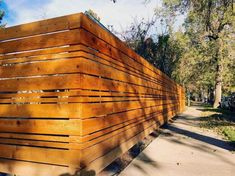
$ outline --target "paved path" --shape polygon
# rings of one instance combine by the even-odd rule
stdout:
[[[150,145],[121,172],[120,176],[235,176],[235,153],[230,151],[233,148],[218,136],[208,131],[202,129],[198,127],[198,120],[201,112],[195,107],[191,107],[172,123],[161,130],[161,135],[154,140]]]

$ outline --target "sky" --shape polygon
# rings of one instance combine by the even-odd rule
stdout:
[[[144,3],[144,0],[117,0],[116,4],[110,0],[0,0],[1,4],[0,8],[5,11],[5,15],[2,23],[6,23],[7,27],[29,22],[66,15],[75,13],[84,12],[89,9],[90,9],[97,13],[100,18],[102,23],[106,26],[111,25],[113,26],[114,30],[120,32],[127,28],[133,22],[134,18],[140,19],[144,18],[145,20],[149,19],[153,16],[155,7],[161,7],[161,0],[151,0],[148,4]],[[178,20],[177,25],[178,27],[183,23],[183,18]]]

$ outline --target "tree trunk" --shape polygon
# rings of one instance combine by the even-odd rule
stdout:
[[[219,107],[221,101],[222,95],[222,67],[223,66],[219,65],[217,67],[216,79],[215,88],[215,100],[213,106],[215,108]]]
[[[191,102],[190,97],[191,99],[190,94],[190,90],[188,89],[186,89],[187,93],[187,106],[190,107],[191,105],[191,103],[190,100]]]
[[[217,39],[217,48],[218,46],[217,59],[216,57],[217,63],[216,73],[215,84],[215,100],[213,106],[214,108],[218,108],[220,104],[222,96],[222,69],[223,71],[222,64],[222,41],[219,37],[219,39]]]
[[[201,93],[201,102],[204,103],[205,103],[205,93],[203,88],[202,87],[200,91]]]
[[[208,100],[211,105],[213,101],[214,103],[214,87],[212,88],[211,86],[208,90],[209,100]]]
[[[222,81],[216,81],[215,88],[215,100],[213,106],[214,108],[218,108],[220,104],[222,96]],[[219,75],[217,78],[218,79],[220,79]]]

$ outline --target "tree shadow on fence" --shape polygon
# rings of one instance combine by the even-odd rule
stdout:
[[[176,94],[166,101],[166,98],[169,92],[177,92],[176,88],[170,89],[168,88],[167,83],[163,81],[159,83],[157,79],[153,78],[150,79],[147,74],[141,74],[146,72],[147,68],[142,64],[136,62],[139,61],[128,56],[132,55],[132,53],[129,49],[127,53],[126,53],[118,48],[119,44],[115,39],[112,47],[111,44],[93,36],[88,43],[85,41],[77,41],[73,40],[74,44],[82,44],[93,48],[111,59],[122,63],[123,67],[125,71],[125,81],[121,80],[115,80],[109,77],[105,77],[101,75],[92,75],[88,73],[84,73],[87,75],[96,77],[97,80],[97,87],[85,89],[83,83],[78,84],[79,90],[102,91],[110,92],[110,94],[114,92],[131,94],[138,98],[134,101],[138,103],[138,108],[141,112],[138,118],[146,121],[150,119],[155,120],[155,124],[156,128],[162,124],[168,121],[170,115],[172,118],[172,114],[176,114],[179,110],[179,106],[170,106],[174,104],[179,104]],[[115,145],[110,145],[113,143],[104,142],[99,148],[99,154],[96,153],[96,151],[92,151],[95,156],[96,157],[92,158],[87,157],[87,161],[83,161],[83,158],[79,158],[82,160],[77,163],[72,163],[78,168],[85,168],[80,172],[74,174],[76,175],[89,175],[93,176],[98,173],[93,169],[89,169],[88,165],[93,161],[100,158],[102,167],[107,166],[108,164],[105,158],[103,160],[102,156],[107,154],[114,149],[118,150],[119,154],[123,153],[126,149],[119,147],[119,145],[130,139],[134,138],[137,135],[146,130],[146,125],[139,123],[137,127],[138,129],[133,130],[131,134],[124,130],[120,134],[112,136],[112,138],[116,138]],[[152,96],[157,89],[149,86],[152,85],[157,86],[161,85],[163,87],[158,91],[162,92],[162,96],[159,96],[155,101],[158,107],[162,106],[162,110],[159,110],[159,112],[153,112],[149,113],[146,109],[147,103],[143,102],[143,98],[137,94],[140,93],[138,89],[142,90],[145,89],[149,91],[140,92],[147,98],[147,94]],[[34,117],[30,108],[28,110],[28,106],[24,105],[19,105],[18,110],[24,110],[24,117],[19,117],[6,120],[14,120],[17,126],[16,129],[20,128],[23,122],[32,120],[32,117],[35,118],[35,122],[40,120],[36,117]],[[16,130],[16,131],[8,129],[1,131],[6,133],[12,133],[10,132],[19,133],[30,134],[34,134],[35,130],[34,123],[30,124],[32,125],[27,125],[22,131]],[[32,48],[35,49],[50,47],[48,43],[53,42],[53,38],[45,39],[40,41],[41,42],[38,48]],[[114,120],[118,120],[122,121],[120,124],[124,126],[124,122],[131,120],[131,117],[127,117],[120,115]],[[103,119],[102,124],[111,124],[112,122],[113,120],[108,119],[108,115],[114,113],[113,111],[109,114],[105,114],[106,116],[102,117]],[[133,101],[125,101],[126,106],[125,109],[129,111],[134,110],[132,105]],[[20,153],[23,148],[19,147],[12,154],[8,159],[12,159]],[[158,166],[152,162],[150,157],[144,156],[142,161],[152,163],[154,167]],[[70,87],[66,87],[58,82],[58,87],[54,87],[55,90],[60,89],[70,89]],[[145,134],[143,133],[134,140],[131,145],[133,145],[139,140],[143,138]],[[20,84],[15,84],[15,90],[25,91]],[[59,71],[64,65],[57,65],[50,69]],[[12,109],[10,105],[3,114],[12,114]],[[15,162],[11,162],[10,160],[8,165],[10,170],[15,167]],[[41,90],[45,91],[39,83],[35,83],[36,90],[40,89]],[[120,109],[120,105],[117,103],[113,103],[112,109]],[[82,70],[78,67],[78,73],[68,73],[69,75],[74,74],[84,74]],[[133,74],[135,79],[136,78],[142,79],[138,84],[134,83]],[[20,43],[15,47],[17,52],[17,46],[21,47],[21,51],[24,43]],[[72,176],[71,173],[65,173],[59,176]],[[125,61],[125,57],[133,61],[126,65],[128,62]],[[92,113],[94,114],[99,113],[99,110],[94,109]],[[135,62],[139,69],[139,71],[135,66],[130,64]],[[98,81],[102,86],[103,84],[103,89],[99,89]],[[112,124],[112,125],[103,127],[106,128],[111,127],[119,124]],[[157,75],[159,79],[163,78],[161,73]],[[100,73],[105,72],[105,69],[99,69]],[[111,102],[115,102],[115,97],[110,97],[112,98]],[[92,46],[89,46],[89,42],[90,42],[94,42]],[[151,106],[147,108],[153,109],[151,108],[156,108],[156,106]],[[43,155],[45,158],[50,157],[52,158],[52,156]],[[28,66],[33,68],[33,64],[28,64]],[[92,152],[86,155],[92,157]],[[58,76],[56,72],[55,74],[49,76]],[[149,81],[151,84],[147,85],[145,83]],[[104,104],[109,102],[100,102],[100,104]],[[118,84],[123,85],[121,89]],[[118,70],[113,69],[113,73]],[[116,53],[115,58],[112,54]],[[21,66],[24,68],[27,68],[27,66]],[[17,145],[12,145],[10,146],[14,147]],[[32,161],[32,162],[36,163],[36,160]],[[113,89],[111,91],[110,85]],[[63,72],[58,74],[64,74]],[[49,82],[47,84],[51,86]],[[38,85],[41,88],[37,88]],[[121,111],[116,113],[122,113]],[[113,157],[110,161],[116,157]],[[141,166],[135,166],[140,168]],[[42,134],[41,130],[39,133]],[[91,83],[95,85],[96,83]],[[33,78],[36,79],[41,79],[37,78]],[[47,124],[44,125],[47,127]],[[40,173],[40,170],[37,171]],[[31,153],[31,157],[33,156]],[[101,63],[98,64],[102,65]],[[150,92],[152,93],[145,93]]]

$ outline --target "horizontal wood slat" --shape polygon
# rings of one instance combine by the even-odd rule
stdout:
[[[177,89],[170,90],[160,85],[155,86],[151,88],[151,83],[146,85],[140,85],[124,82],[117,80],[112,80],[107,78],[103,78],[96,76],[78,73],[77,74],[63,74],[50,76],[40,77],[19,78],[15,79],[0,80],[0,92],[15,91],[38,90],[46,90],[59,89],[57,88],[64,89],[88,89],[93,90],[112,91],[127,92],[134,93],[155,94],[154,91],[161,91],[173,93],[177,95],[178,93]]]
[[[63,167],[61,166],[51,165],[33,162],[29,162],[20,160],[13,159],[15,160],[4,158],[0,158],[0,168],[1,172],[6,173],[16,173],[16,175],[31,176],[35,175],[40,176],[48,176],[48,175],[52,176],[56,176],[61,175],[65,173],[73,173],[75,172],[70,170],[67,166]],[[11,166],[13,167],[8,167]]]
[[[133,75],[129,74],[129,72],[127,69],[124,71],[120,71],[112,67],[107,66],[84,58],[84,54],[80,53],[73,53],[72,57],[77,57],[73,59],[70,59],[53,60],[49,62],[41,62],[31,63],[27,64],[15,65],[8,67],[0,67],[0,75],[4,78],[21,77],[42,75],[51,75],[67,73],[82,73],[95,75],[104,77],[129,83],[141,85],[149,85],[155,87],[160,87],[159,84],[145,80]],[[171,87],[167,88],[168,89]]]
[[[141,63],[142,66],[148,68],[148,69],[153,71],[153,72],[157,73],[169,81],[169,82],[174,83],[171,79],[159,70],[154,67],[148,62],[147,61],[132,50],[124,43],[114,35],[109,35],[109,33],[102,28],[99,27],[94,21],[90,20],[89,19],[87,16],[82,16],[81,24],[82,28],[86,29],[88,31],[104,41],[108,43],[112,46],[119,49],[120,50],[124,53],[129,56],[133,59],[140,63]]]
[[[8,29],[1,28],[0,31],[0,41],[18,38],[23,37],[36,35],[65,30],[69,29],[78,28],[80,27],[80,22],[82,14],[80,13],[81,14],[77,14],[49,19],[38,22],[34,22],[26,24],[16,26],[7,28]]]
[[[17,159],[19,160],[30,161],[41,163],[50,163],[56,165],[64,165],[64,166],[68,165],[69,162],[70,164],[70,159],[68,156],[72,157],[71,151],[67,150],[52,149],[46,148],[29,147],[23,146],[18,146],[10,145],[0,144],[1,149],[0,152],[0,158]],[[79,159],[79,153],[77,150],[77,155]],[[73,154],[76,154],[74,151]]]
[[[61,119],[65,118],[78,119],[85,119],[94,117],[103,116],[107,114],[112,114],[114,113],[128,111],[134,109],[143,109],[147,107],[155,106],[159,106],[163,107],[167,106],[171,104],[177,103],[176,100],[156,100],[152,99],[152,100],[145,101],[145,100],[116,102],[92,103],[88,103],[54,104],[27,104],[9,105],[11,104],[4,105],[0,105],[0,118],[12,117],[17,118],[17,117],[22,118],[22,117],[27,118],[36,118]]]
[[[0,60],[0,63],[5,64],[22,63],[31,61],[41,61],[51,59],[71,58],[77,56],[77,57],[82,56],[88,59],[89,59],[111,66],[120,70],[128,71],[129,74],[133,74],[139,77],[141,76],[145,78],[143,79],[151,80],[155,82],[160,83],[162,82],[162,80],[157,80],[162,78],[155,75],[153,78],[149,72],[144,73],[144,71],[141,67],[140,71],[139,69],[141,65],[136,65],[136,62],[132,60],[124,55],[121,55],[122,60],[119,59],[121,58],[111,58],[106,56],[101,53],[97,53],[97,51],[92,50],[88,48],[83,45],[75,45],[75,46],[59,48],[55,48],[47,50],[36,51],[24,53],[10,55],[3,56],[8,60]],[[56,53],[61,52],[61,54],[47,55],[42,55],[44,52],[44,54],[51,53]],[[34,54],[36,55],[39,54],[39,56],[33,57],[31,56]],[[64,52],[73,52],[71,53],[62,53]],[[29,56],[27,57],[21,57],[19,56]],[[6,58],[10,58],[10,60],[8,59]],[[14,74],[16,73],[11,73]]]
[[[8,172],[14,174],[37,176],[59,175],[68,174],[73,175],[85,167],[99,171],[116,157],[121,154],[120,149],[125,151],[141,139],[176,115],[183,111],[185,107],[184,89],[159,70],[129,48],[120,40],[83,14],[79,13],[72,15],[25,24],[0,30],[0,172]],[[31,168],[26,170],[25,165]]]
[[[0,42],[0,54],[4,54],[8,53],[17,52],[23,51],[40,49],[52,47],[56,47],[63,46],[71,44],[75,44],[79,43],[80,39],[80,29],[77,29],[69,31],[65,31],[58,33],[54,33],[45,35],[37,36],[33,36],[29,38],[24,38],[17,40],[8,41],[4,42]]]
[[[32,91],[27,92],[27,91],[16,93],[0,93],[0,99],[3,100],[12,100],[17,99],[44,98],[58,98],[58,102],[60,97],[61,98],[78,97],[95,98],[99,98],[97,97],[104,98],[131,98],[135,97],[144,98],[163,98],[161,99],[168,98],[173,98],[178,97],[176,94],[167,92],[166,94],[166,91],[155,91],[154,94],[146,94],[137,92],[137,93],[132,92],[130,93],[126,92],[122,92],[102,91],[85,90],[77,89],[69,89],[71,90],[65,89],[60,90],[44,91]]]
[[[2,133],[1,131],[0,136],[0,138],[5,139],[16,139],[20,140],[20,139],[40,141],[45,141],[62,142],[66,142],[64,143],[70,142],[69,137],[68,135],[61,136],[51,135],[34,134],[15,133],[12,132],[8,133]]]
[[[55,135],[53,134],[60,135],[74,135],[79,134],[81,133],[81,129],[80,120],[51,120],[39,119],[41,120],[35,119],[29,119],[31,120],[23,119],[0,119],[0,132],[5,132],[32,133],[37,134],[35,133],[42,134],[50,134]]]

